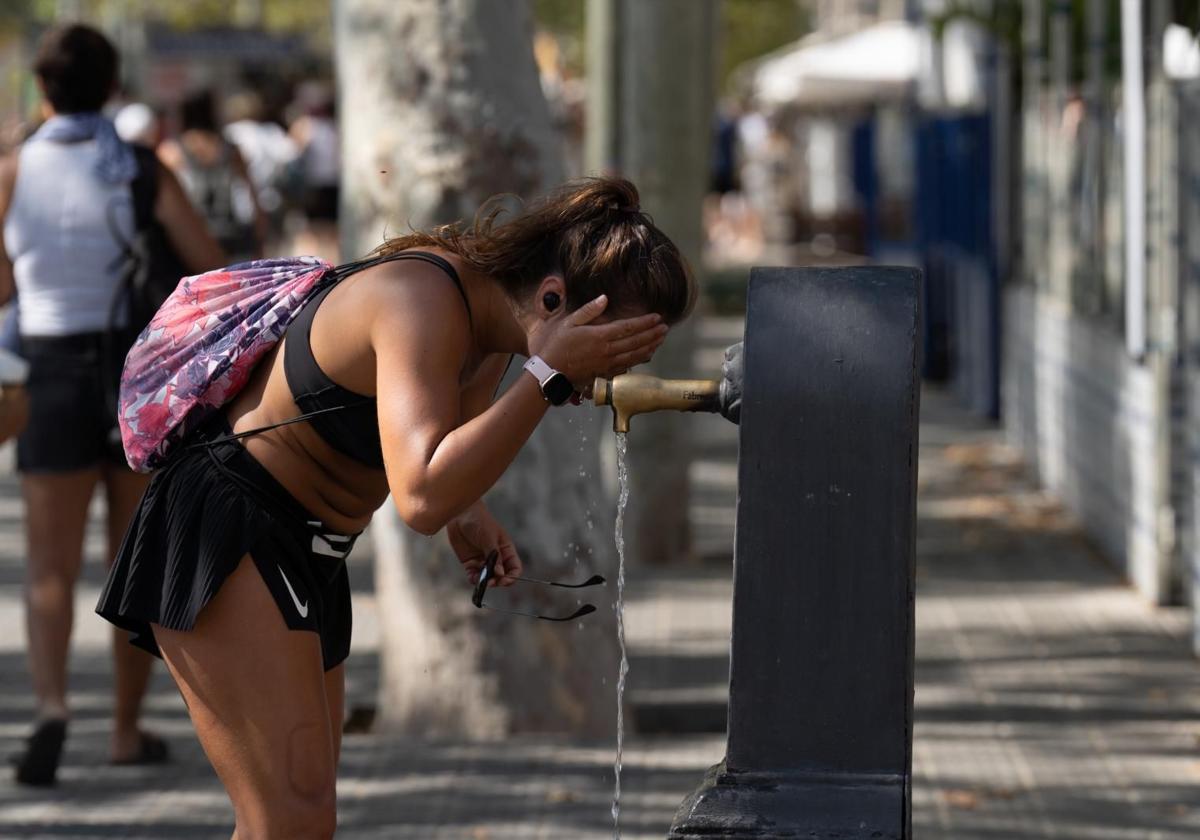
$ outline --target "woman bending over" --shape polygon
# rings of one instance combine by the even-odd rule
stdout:
[[[239,395],[192,437],[206,446],[183,447],[154,477],[136,513],[98,606],[99,614],[133,633],[133,643],[162,656],[184,697],[201,743],[233,801],[237,838],[326,838],[335,828],[335,781],[342,717],[344,660],[349,650],[351,601],[345,559],[355,538],[389,494],[405,523],[424,535],[447,529],[459,560],[473,578],[489,552],[498,550],[497,578],[521,574],[522,562],[505,531],[480,500],[499,479],[554,402],[588,389],[595,376],[613,376],[649,359],[674,323],[688,315],[695,296],[694,282],[677,248],[638,208],[637,190],[627,181],[610,177],[568,185],[504,224],[485,211],[470,229],[448,226],[391,240],[356,270],[309,301]],[[347,407],[237,441],[217,439],[337,405]],[[531,357],[530,370],[493,400],[507,363],[514,354]]]

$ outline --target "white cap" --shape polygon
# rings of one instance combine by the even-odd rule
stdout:
[[[149,146],[155,143],[155,135],[157,127],[157,118],[153,110],[148,105],[138,102],[133,102],[122,107],[115,116],[114,123],[118,136],[127,143],[137,143]]]

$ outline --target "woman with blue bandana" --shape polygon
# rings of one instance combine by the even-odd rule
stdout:
[[[87,510],[97,484],[105,485],[110,559],[144,488],[145,479],[126,468],[115,429],[110,401],[134,327],[117,301],[127,245],[136,234],[131,184],[139,173],[139,159],[100,111],[114,90],[118,76],[118,54],[100,32],[82,25],[65,25],[49,30],[41,40],[34,65],[45,121],[17,152],[0,161],[0,303],[19,293],[18,315],[21,352],[29,362],[30,421],[17,440],[17,463],[24,497],[28,563],[26,586],[28,654],[38,717],[24,751],[15,758],[17,781],[28,785],[54,784],[67,727],[66,666],[72,622],[73,589],[80,569]],[[115,708],[110,757],[115,764],[165,761],[166,743],[137,726],[152,659],[121,640],[114,646]],[[141,175],[155,183],[154,216],[182,261],[196,273],[223,264],[223,255],[170,172],[155,163],[156,172]]]

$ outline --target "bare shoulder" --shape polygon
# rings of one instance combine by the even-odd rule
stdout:
[[[470,319],[460,287],[442,268],[421,259],[395,259],[362,271],[360,294],[364,302],[377,307],[381,315],[422,320],[434,319],[434,323],[453,330],[468,328]]]
[[[12,150],[0,156],[0,190],[10,193],[15,183],[17,172],[18,154],[18,150]]]
[[[162,164],[169,168],[175,169],[182,165],[182,155],[180,147],[175,140],[169,139],[160,143],[156,150],[157,157]]]
[[[437,266],[420,259],[395,259],[363,270],[359,280],[358,305],[369,313],[373,323],[384,326],[384,332],[401,330],[414,334],[437,336],[439,343],[460,344],[465,348],[470,340],[470,319],[457,283]]]

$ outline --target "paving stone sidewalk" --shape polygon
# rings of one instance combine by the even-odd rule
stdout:
[[[918,659],[913,833],[922,840],[998,840],[1002,838],[1200,838],[1200,665],[1187,653],[1185,612],[1149,608],[1103,564],[1049,500],[1035,490],[993,428],[970,421],[935,391],[924,396],[918,541]],[[489,840],[611,838],[612,744],[532,737],[478,745],[354,736],[347,737],[339,783],[340,837]],[[107,627],[91,613],[101,580],[99,530],[95,528],[78,605],[72,672],[74,719],[60,787],[49,792],[21,789],[0,777],[0,838],[222,838],[233,830],[229,806],[193,736],[182,704],[165,674],[157,673],[149,700],[149,726],[169,736],[177,759],[165,770],[105,767],[108,707]],[[632,652],[631,695],[640,708],[698,706],[694,720],[711,720],[723,705],[730,594],[728,555],[734,485],[732,427],[705,424],[692,474],[703,565],[671,573],[638,569],[630,575],[628,619]],[[662,838],[680,799],[723,754],[722,735],[698,734],[632,734],[626,745],[622,825],[625,838]],[[20,509],[12,472],[0,469],[0,754],[16,750],[32,711],[22,651]],[[369,550],[353,557],[357,632],[348,670],[349,704],[370,703],[375,685],[373,604]],[[736,334],[736,322],[713,322],[700,333],[710,355]]]
[[[339,838],[509,840],[612,837],[613,743],[578,743],[565,738],[513,738],[499,744],[438,743],[363,735],[346,736],[339,776]],[[6,767],[0,766],[0,838],[228,838],[233,828],[230,807],[193,734],[181,699],[160,666],[156,671],[147,701],[146,727],[167,736],[176,760],[164,768],[116,768],[105,765],[110,708],[109,627],[92,612],[103,580],[99,521],[103,505],[94,506],[84,577],[78,591],[71,668],[72,723],[58,787],[52,790],[25,789],[12,784]],[[623,777],[622,836],[632,838],[662,838],[681,797],[724,751],[721,735],[637,737],[627,745]],[[0,449],[0,757],[14,753],[27,732],[33,709],[24,660],[21,596],[22,557],[17,483],[9,468],[11,453]],[[352,560],[356,615],[353,653],[347,664],[347,706],[373,703],[376,683],[374,602],[370,589],[372,559],[369,543]],[[727,619],[707,633],[728,636]],[[716,596],[728,602],[727,581]],[[686,598],[676,606],[685,612],[690,606]]]
[[[966,420],[942,394],[926,393],[922,413],[918,545],[916,717],[914,745],[914,833],[917,838],[1061,838],[1070,840],[1200,838],[1200,664],[1189,651],[1190,618],[1185,608],[1152,609],[1111,571],[1055,504],[1038,491],[993,428]]]

